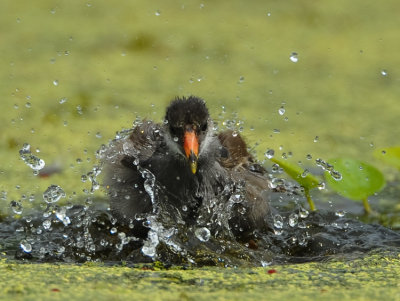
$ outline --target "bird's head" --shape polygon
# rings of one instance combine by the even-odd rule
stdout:
[[[197,97],[191,96],[187,98],[183,97],[174,99],[168,107],[166,113],[165,122],[171,137],[173,141],[176,145],[180,153],[185,156],[188,161],[192,173],[195,174],[197,171],[197,164],[200,151],[200,147],[206,136],[209,129],[210,123],[209,113],[204,101]]]

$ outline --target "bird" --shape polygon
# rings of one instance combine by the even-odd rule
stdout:
[[[247,239],[254,230],[267,231],[271,230],[271,212],[269,203],[270,187],[270,179],[265,168],[257,162],[249,152],[246,143],[239,133],[233,130],[217,131],[215,123],[211,118],[205,101],[201,97],[191,96],[187,97],[176,97],[168,106],[162,124],[145,119],[112,141],[101,157],[105,175],[103,183],[109,197],[111,211],[118,220],[133,222],[138,230],[137,237],[146,237],[148,229],[142,225],[141,218],[154,213],[161,208],[173,211],[178,221],[190,226],[200,222],[205,223],[212,229],[214,223],[225,224],[232,232],[234,236]]]

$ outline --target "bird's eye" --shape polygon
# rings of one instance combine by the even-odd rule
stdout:
[[[202,131],[206,131],[207,129],[207,123],[206,123],[202,125],[201,128]]]

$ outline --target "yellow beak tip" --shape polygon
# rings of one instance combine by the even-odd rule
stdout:
[[[196,174],[197,170],[197,162],[191,162],[190,164],[191,170],[193,174]]]

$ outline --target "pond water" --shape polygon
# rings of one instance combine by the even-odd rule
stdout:
[[[400,224],[399,187],[399,171],[373,156],[377,150],[399,144],[400,129],[398,125],[400,88],[399,81],[400,55],[398,1],[321,1],[317,3],[294,2],[232,1],[228,7],[225,2],[179,1],[125,2],[115,6],[104,0],[75,3],[64,0],[45,0],[34,4],[6,0],[0,2],[0,96],[1,100],[0,167],[0,247],[8,256],[43,261],[59,260],[75,262],[89,260],[112,262],[123,260],[135,262],[156,259],[178,264],[194,262],[199,264],[260,265],[276,262],[319,260],[340,254],[350,257],[374,249],[398,249]],[[272,171],[272,165],[263,154],[273,148],[276,157],[286,158],[318,175],[322,172],[315,162],[318,158],[352,157],[368,162],[382,171],[387,181],[385,189],[368,198],[377,215],[364,216],[361,204],[338,196],[329,189],[310,191],[320,211],[306,214],[302,210],[308,208],[303,195],[275,195],[272,201],[274,224],[283,226],[268,233],[257,233],[257,240],[242,243],[232,238],[229,232],[208,236],[207,229],[175,228],[165,215],[144,217],[157,235],[148,240],[136,237],[129,225],[122,225],[110,215],[104,193],[97,185],[96,151],[103,144],[107,144],[121,128],[130,128],[136,119],[146,118],[161,121],[166,104],[176,96],[194,94],[205,99],[213,117],[222,129],[231,128],[238,130],[267,169]],[[274,172],[273,177],[286,177]]]
[[[43,192],[42,211],[34,207],[29,214],[22,215],[23,207],[20,202],[13,201],[10,205],[11,209],[19,218],[7,216],[0,224],[1,251],[9,257],[40,262],[58,261],[71,262],[102,261],[111,265],[122,261],[129,264],[160,261],[167,265],[175,264],[200,266],[213,265],[228,267],[237,266],[266,266],[272,264],[328,260],[337,257],[355,258],[365,256],[369,252],[400,251],[400,233],[376,224],[367,224],[360,221],[357,215],[345,212],[355,209],[345,203],[341,210],[323,209],[312,213],[305,208],[305,198],[301,189],[294,183],[270,174],[271,183],[280,183],[280,192],[272,192],[270,198],[271,213],[269,217],[271,227],[270,231],[256,229],[250,234],[243,237],[230,220],[238,210],[235,206],[239,205],[246,209],[247,199],[237,198],[238,190],[223,191],[215,200],[204,200],[196,212],[196,221],[190,224],[184,222],[179,211],[167,202],[159,200],[157,191],[163,188],[157,184],[157,177],[150,183],[143,183],[155,209],[150,213],[136,215],[133,220],[125,221],[119,220],[111,214],[107,200],[94,197],[93,193],[100,188],[102,166],[96,165],[86,176],[91,181],[91,189],[86,191],[88,198],[77,201],[78,205],[71,204],[63,205],[57,203],[67,195],[59,185],[51,185]],[[44,162],[29,152],[29,147],[25,144],[19,153],[27,165],[36,172],[44,168]],[[104,145],[98,152],[100,157],[105,156],[109,157],[111,154]],[[117,134],[117,140],[126,139],[128,131]],[[316,193],[316,199],[326,199],[327,197]]]
[[[10,258],[27,259],[37,262],[51,262],[55,261],[74,262],[98,261],[113,264],[123,261],[129,264],[148,262],[159,260],[166,264],[190,265],[199,266],[206,265],[229,266],[266,266],[271,264],[292,263],[327,260],[337,258],[356,258],[364,256],[370,251],[400,251],[400,233],[376,224],[367,224],[331,211],[322,210],[310,213],[304,208],[276,211],[274,232],[265,233],[255,232],[254,239],[247,242],[237,241],[227,229],[217,235],[206,228],[189,227],[166,221],[167,213],[161,212],[159,216],[143,218],[143,222],[147,224],[150,230],[149,238],[135,237],[134,227],[119,223],[104,206],[81,206],[65,207],[51,206],[44,212],[37,212],[20,219],[7,218],[0,225],[1,250]]]

